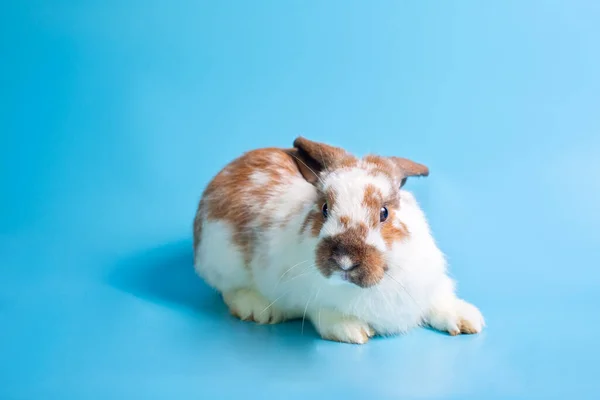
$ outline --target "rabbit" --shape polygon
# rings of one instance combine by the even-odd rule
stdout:
[[[430,170],[426,166],[404,158],[369,155],[359,159],[341,148],[298,137],[291,148],[266,148],[250,151],[233,161],[216,175],[203,192],[193,223],[194,266],[198,275],[221,294],[232,315],[240,319],[261,324],[273,324],[293,319],[309,319],[322,339],[364,345],[371,337],[396,335],[424,325],[451,335],[480,333],[485,324],[482,314],[475,306],[457,297],[454,282],[448,275],[445,257],[434,241],[426,217],[412,194],[402,188],[409,177],[428,176]]]

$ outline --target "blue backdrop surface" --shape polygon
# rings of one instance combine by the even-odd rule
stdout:
[[[599,398],[600,243],[600,3],[593,1],[374,1],[231,1],[87,0],[59,1],[7,0],[0,8],[0,399],[68,399],[365,398]],[[312,329],[301,330],[300,322],[264,327],[232,320],[218,297],[197,278],[192,269],[191,222],[200,193],[213,174],[242,151],[265,146],[288,146],[298,134],[339,145],[359,154],[374,152],[409,157],[429,165],[432,176],[409,184],[426,211],[439,244],[447,254],[462,295],[482,308],[489,327],[480,335],[454,338],[421,328],[401,337],[374,340],[362,347],[321,341]]]

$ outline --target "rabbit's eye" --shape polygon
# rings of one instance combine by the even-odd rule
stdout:
[[[322,213],[325,218],[327,218],[328,214],[328,208],[327,203],[324,203],[322,206]]]
[[[380,210],[380,222],[385,222],[383,221],[387,220],[389,213],[387,208],[386,207],[382,207]]]

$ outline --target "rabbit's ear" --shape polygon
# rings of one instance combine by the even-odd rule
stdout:
[[[317,142],[311,141],[302,137],[298,137],[294,142],[294,149],[288,150],[288,154],[292,156],[296,162],[300,171],[306,180],[313,184],[317,183],[320,177],[321,172],[325,170],[332,170],[348,159],[354,159],[346,151],[340,148]]]
[[[427,166],[420,164],[408,159],[399,157],[388,157],[388,159],[392,161],[398,169],[400,174],[401,182],[400,188],[404,185],[409,177],[421,176],[425,177],[429,175],[429,170]]]

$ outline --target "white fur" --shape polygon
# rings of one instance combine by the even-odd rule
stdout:
[[[335,218],[328,218],[318,238],[311,237],[309,232],[301,234],[303,224],[309,212],[315,209],[316,189],[300,177],[291,177],[288,183],[278,186],[265,204],[251,204],[257,214],[266,213],[276,221],[269,230],[261,232],[250,265],[245,265],[243,255],[231,240],[232,228],[227,222],[204,220],[202,232],[195,258],[196,269],[205,280],[224,294],[225,301],[242,319],[251,316],[258,322],[278,322],[286,318],[309,318],[324,338],[353,343],[363,343],[375,332],[382,335],[401,333],[422,324],[455,334],[462,322],[468,322],[478,333],[485,324],[480,312],[473,306],[456,297],[454,283],[447,275],[445,258],[435,243],[424,215],[411,193],[401,190],[401,205],[395,223],[402,221],[410,233],[408,239],[396,243],[388,250],[378,229],[371,229],[366,241],[385,251],[389,270],[377,285],[364,289],[347,282],[337,273],[326,279],[315,266],[315,249],[321,237],[340,232],[343,228]],[[335,209],[329,212],[349,215],[353,223],[364,221],[367,213],[361,202],[366,184],[373,184],[383,192],[391,190],[389,181],[383,175],[374,177],[356,168],[330,174],[325,180],[324,185],[336,191]],[[260,175],[253,175],[256,183],[261,181]]]
[[[342,268],[343,270],[347,270],[351,268],[354,264],[353,260],[348,256],[343,256],[339,258],[338,263],[341,269]]]
[[[262,171],[255,171],[250,175],[250,179],[253,184],[258,186],[262,186],[266,184],[271,180],[270,175]]]

